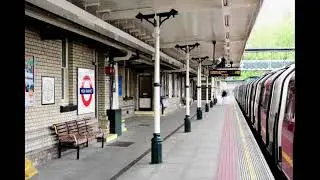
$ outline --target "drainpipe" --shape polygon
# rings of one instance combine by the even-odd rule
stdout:
[[[127,55],[123,57],[114,57],[114,61],[116,62],[121,61],[125,61],[130,59],[133,54],[131,51],[127,50],[125,51],[127,51]]]
[[[109,57],[110,59],[110,63],[112,67],[113,70],[114,68],[114,74],[111,75],[110,92],[110,108],[107,112],[108,117],[110,124],[110,133],[119,135],[120,137],[122,134],[122,123],[121,110],[119,107],[118,87],[119,82],[118,77],[118,62],[120,61],[124,61],[129,60],[132,55],[132,51],[127,51],[127,55],[122,57],[113,57],[112,52]]]
[[[112,64],[112,69],[114,69],[114,75],[111,76],[111,90],[109,96],[110,94],[110,109],[119,109],[118,88],[119,81],[118,76],[118,62],[121,61],[126,61],[130,59],[133,53],[131,53],[133,52],[125,49],[121,49],[127,52],[127,54],[126,56],[118,57],[113,57],[111,62]]]

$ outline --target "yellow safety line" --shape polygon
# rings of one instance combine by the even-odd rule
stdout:
[[[106,142],[109,142],[114,140],[117,139],[117,134],[108,134]]]
[[[255,171],[253,169],[252,159],[250,153],[248,152],[247,143],[246,139],[245,139],[243,130],[241,124],[240,126],[240,122],[237,110],[235,103],[234,102],[234,107],[236,111],[235,112],[238,125],[240,131],[240,135],[243,142],[244,149],[245,155],[245,160],[249,167],[248,166],[249,171],[250,179],[257,179]]]
[[[38,173],[38,170],[34,167],[32,163],[29,159],[25,158],[25,179],[27,180],[31,179],[34,175]]]
[[[287,153],[282,150],[282,157],[289,163],[290,167],[293,167],[293,161]]]

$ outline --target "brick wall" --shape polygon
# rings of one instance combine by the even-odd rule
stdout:
[[[135,108],[136,98],[134,98],[136,96],[136,89],[135,87],[137,83],[136,78],[136,72],[132,69],[130,69],[130,74],[128,83],[130,84],[129,88],[130,94],[129,94],[133,99],[126,100],[122,99],[125,97],[127,89],[126,90],[125,81],[125,68],[120,66],[119,67],[119,76],[122,76],[122,96],[119,96],[119,107],[121,108],[122,112],[122,119],[124,119],[132,117],[136,114],[134,112]]]
[[[41,40],[39,34],[39,30],[25,26],[25,55],[34,56],[35,60],[34,71],[34,85],[35,101],[32,107],[25,107],[25,155],[32,160],[36,166],[48,160],[57,156],[56,143],[56,138],[51,134],[52,132],[50,128],[52,124],[87,117],[95,118],[95,113],[90,113],[82,115],[77,115],[77,111],[75,111],[60,113],[61,97],[61,69],[62,47],[62,40]],[[69,61],[68,65],[69,75],[69,103],[77,105],[77,68],[84,68],[95,69],[95,67],[92,63],[94,56],[94,50],[79,42],[69,42]],[[49,105],[41,105],[41,76],[50,76],[55,78],[55,104]],[[101,101],[96,100],[96,106],[98,103],[98,110],[104,112],[108,105],[108,96],[104,96],[108,94],[108,84],[109,80],[105,76],[102,70],[98,68],[98,86],[96,92]]]
[[[61,122],[89,117],[98,119],[102,122],[107,120],[106,111],[109,107],[110,81],[110,77],[104,74],[104,69],[105,61],[104,52],[97,52],[95,49],[77,41],[70,40],[68,44],[68,79],[69,89],[67,102],[61,102],[62,93],[61,90],[61,80],[62,40],[41,40],[38,29],[25,26],[25,55],[35,56],[34,77],[35,88],[34,86],[35,100],[33,106],[25,108],[25,155],[37,166],[45,162],[50,159],[57,157],[57,141],[50,128],[53,124]],[[87,68],[96,70],[96,110],[99,112],[80,115],[75,111],[60,113],[60,106],[70,103],[77,105],[77,68]],[[138,72],[132,71],[133,80],[130,81],[131,85],[133,99],[124,101],[121,96],[119,104],[122,111],[122,117],[126,118],[134,116],[135,105],[137,108],[138,86]],[[55,104],[49,105],[41,105],[41,76],[50,76],[55,78]],[[176,93],[176,96],[169,99],[169,108],[165,111],[170,112],[180,107],[180,93]],[[175,75],[176,80],[175,89],[177,89],[180,78]],[[92,63],[95,59],[97,63],[97,67]]]

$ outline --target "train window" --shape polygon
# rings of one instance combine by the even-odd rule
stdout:
[[[282,168],[284,173],[291,179],[293,178],[293,141],[294,137],[295,121],[295,75],[293,75],[289,83],[288,88],[288,95],[286,101],[286,106],[283,123],[282,126],[281,141],[282,151]]]
[[[257,88],[259,81],[261,81],[262,78],[258,79],[253,85],[253,89],[251,95],[251,100],[250,104],[251,112],[251,120],[253,124],[255,122],[254,113],[254,106],[255,100],[257,89]]]
[[[262,92],[263,94],[261,102],[260,116],[261,120],[261,128],[262,140],[265,142],[263,143],[267,143],[266,140],[266,126],[267,110],[269,101],[270,91],[271,88],[270,87],[272,83],[271,77],[269,80],[268,78],[262,86]]]
[[[271,88],[273,79],[268,79],[265,83],[264,90],[264,94],[262,103],[263,107],[263,111],[264,109],[265,113],[268,107],[270,95]]]
[[[255,100],[254,105],[254,109],[255,123],[256,121],[255,127],[259,134],[261,133],[261,112],[260,114],[264,92],[264,82],[274,74],[275,73],[269,73],[271,74],[267,74],[263,79],[258,82],[257,87]]]
[[[287,121],[289,123],[294,123],[295,119],[295,85],[294,80],[291,80],[289,84],[289,88],[287,100],[284,121]],[[292,131],[293,131],[292,127],[290,125],[289,130]]]

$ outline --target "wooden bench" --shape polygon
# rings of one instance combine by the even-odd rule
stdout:
[[[85,144],[87,148],[89,140],[96,139],[102,139],[102,149],[104,145],[104,138],[105,136],[101,129],[97,127],[96,123],[95,123],[89,119],[83,119],[81,120],[74,120],[56,124],[53,125],[56,134],[58,138],[58,157],[61,158],[61,152],[62,148],[68,148],[77,149],[77,159],[79,159],[79,157],[80,145],[84,145]]]
[[[101,140],[102,148],[104,147],[104,138],[106,137],[104,132],[103,132],[101,128],[99,128],[99,125],[97,121],[90,118],[87,118],[77,121],[79,134],[84,135],[87,137],[88,141],[92,140],[93,139]]]
[[[53,125],[55,130],[55,132],[58,138],[58,157],[61,158],[61,152],[62,148],[68,148],[77,149],[77,159],[79,159],[79,157],[80,145],[89,143],[86,137],[76,132],[74,126],[71,126],[75,124],[76,126],[76,121],[67,121],[69,122],[65,122],[56,124]]]

